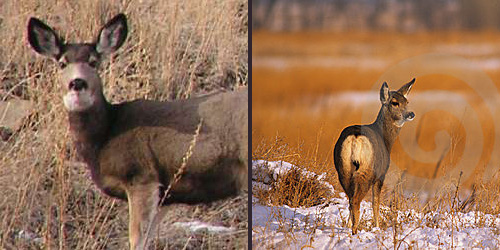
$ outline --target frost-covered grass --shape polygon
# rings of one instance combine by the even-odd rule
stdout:
[[[327,197],[323,203],[311,206],[292,207],[288,205],[271,205],[268,201],[254,195],[264,192],[272,192],[272,182],[296,167],[289,163],[281,161],[274,161],[255,160],[252,165],[253,188],[252,223],[252,240],[254,248],[300,249],[304,247],[311,247],[320,249],[343,248],[355,249],[360,248],[368,249],[375,248],[440,248],[444,249],[453,248],[487,248],[496,249],[500,248],[500,214],[487,214],[476,209],[466,212],[461,212],[453,206],[449,207],[442,205],[429,209],[429,205],[412,204],[412,200],[397,199],[401,202],[409,202],[403,206],[381,206],[382,221],[380,229],[372,226],[372,210],[370,202],[362,201],[361,206],[361,231],[356,235],[352,235],[351,230],[347,227],[348,213],[348,200],[342,190],[335,190],[333,186],[325,182],[323,177],[315,175],[305,170],[301,171],[303,178],[316,178],[321,186],[328,187],[331,197]],[[410,207],[403,209],[398,207]]]

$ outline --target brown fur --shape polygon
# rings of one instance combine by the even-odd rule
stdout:
[[[359,213],[360,203],[370,188],[372,188],[372,201],[375,225],[379,228],[379,212],[380,194],[390,161],[390,152],[393,144],[401,128],[405,121],[413,119],[414,113],[406,110],[408,103],[406,96],[414,83],[414,79],[402,87],[397,91],[389,91],[386,82],[382,85],[380,96],[382,106],[374,123],[367,125],[355,125],[345,128],[341,133],[336,143],[334,150],[334,162],[340,182],[349,199],[349,207],[350,211],[349,222],[351,224],[353,234],[356,234],[359,226]]]
[[[64,44],[52,29],[36,18],[30,19],[28,26],[28,39],[34,50],[43,55],[51,57],[59,62],[62,68],[61,81],[67,92],[64,99],[68,112],[69,125],[77,153],[90,169],[93,181],[105,193],[113,197],[129,200],[129,237],[131,249],[143,249],[147,244],[148,233],[154,228],[153,222],[158,220],[156,207],[165,195],[165,190],[171,183],[175,174],[181,166],[199,124],[202,124],[190,157],[179,181],[173,185],[168,197],[162,204],[181,203],[195,204],[213,201],[233,196],[248,188],[248,92],[247,88],[234,92],[213,94],[196,98],[166,102],[139,100],[117,104],[110,104],[103,95],[101,80],[95,68],[100,58],[117,50],[125,41],[127,30],[126,18],[121,13],[108,22],[101,30],[94,44]]]
[[[235,194],[242,188],[247,188],[246,173],[248,135],[247,134],[247,90],[234,93],[227,93],[171,102],[158,102],[141,100],[108,106],[111,119],[106,123],[106,117],[102,117],[103,121],[78,119],[82,114],[70,114],[70,125],[80,152],[92,152],[86,157],[95,182],[106,194],[126,200],[126,190],[114,182],[138,182],[142,183],[158,181],[165,189],[179,167],[192,139],[198,123],[203,119],[203,125],[184,175],[171,191],[171,196],[165,203],[185,202],[190,203],[207,202]],[[95,136],[100,139],[92,143],[85,143],[91,134],[105,134],[105,136]],[[90,117],[98,117],[98,114],[84,114]],[[92,122],[101,123],[98,127],[92,126]],[[97,150],[98,154],[91,154]],[[72,127],[81,128],[76,130]]]

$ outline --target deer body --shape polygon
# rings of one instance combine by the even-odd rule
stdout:
[[[35,51],[58,61],[62,68],[61,81],[67,92],[64,96],[63,101],[67,110],[70,130],[77,154],[90,170],[93,181],[106,195],[127,200],[129,205],[129,239],[131,249],[142,249],[146,247],[148,234],[155,226],[153,221],[157,221],[157,206],[178,203],[194,204],[214,201],[232,196],[247,189],[248,161],[248,91],[244,89],[236,92],[213,94],[189,99],[166,102],[139,100],[117,104],[110,104],[105,98],[102,91],[102,84],[96,68],[101,58],[117,50],[125,41],[127,30],[126,16],[120,13],[112,19],[101,29],[95,43],[65,44],[52,29],[36,18],[29,19],[28,28],[28,40]],[[181,178],[176,182],[165,197],[165,190],[173,181],[175,175],[183,163],[183,159],[191,145],[194,145]],[[195,134],[197,135],[195,143],[192,142]]]
[[[247,101],[247,91],[236,92],[170,102],[160,102],[143,100],[113,105],[106,105],[108,117],[102,117],[102,122],[95,120],[99,115],[88,112],[77,112],[69,114],[70,127],[78,152],[89,152],[82,156],[90,168],[94,182],[108,195],[126,200],[125,189],[122,185],[123,180],[148,182],[157,181],[162,185],[160,191],[169,185],[171,179],[182,163],[182,160],[188,149],[198,124],[202,119],[203,125],[183,177],[172,188],[167,203],[178,202],[191,203],[208,202],[222,197],[236,194],[241,186],[246,186],[244,160],[247,159],[247,134],[239,132],[245,131],[247,115],[245,104],[233,108],[233,104]],[[99,122],[103,131],[96,131],[92,123]],[[91,133],[104,134],[93,139]],[[237,177],[243,177],[240,181]]]
[[[408,102],[406,96],[409,92],[413,84],[415,79],[402,87],[397,91],[389,91],[387,84],[384,83],[380,91],[380,98],[382,106],[375,121],[371,124],[367,125],[355,125],[345,128],[341,133],[334,147],[334,162],[340,182],[349,199],[349,208],[350,212],[349,221],[352,227],[353,234],[357,234],[357,229],[359,225],[359,213],[360,203],[370,188],[372,188],[372,203],[374,216],[375,226],[379,228],[379,214],[380,194],[386,174],[390,164],[390,153],[394,142],[404,122],[412,120],[415,116],[413,112],[407,110],[407,106]]]

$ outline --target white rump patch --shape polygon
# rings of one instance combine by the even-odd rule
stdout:
[[[358,162],[360,167],[371,163],[373,159],[373,149],[371,143],[367,137],[362,135],[358,136],[351,135],[346,137],[346,138],[342,144],[341,156],[343,164],[344,169],[346,172],[350,172],[350,168],[353,162]]]

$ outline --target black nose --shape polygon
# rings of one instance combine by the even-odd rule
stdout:
[[[414,112],[409,112],[407,115],[406,119],[409,120],[413,120],[415,116]]]
[[[83,89],[86,89],[88,86],[85,80],[78,78],[71,81],[68,86],[69,90],[72,90],[79,91]]]

